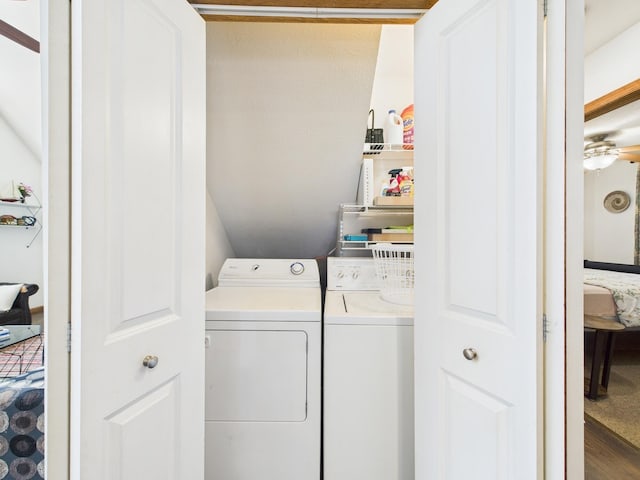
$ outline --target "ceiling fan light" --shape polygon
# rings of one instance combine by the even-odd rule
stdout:
[[[609,167],[618,157],[618,154],[608,153],[603,154],[597,154],[584,157],[583,164],[584,169],[589,170],[598,170]]]

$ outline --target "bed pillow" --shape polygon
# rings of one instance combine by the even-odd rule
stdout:
[[[584,260],[584,268],[589,268],[593,269],[615,271],[619,272],[640,274],[640,266],[636,265],[613,263],[599,262],[587,260]]]
[[[9,285],[0,285],[0,312],[7,311],[11,309],[14,302],[16,298],[20,292],[23,286],[22,284],[13,284]]]

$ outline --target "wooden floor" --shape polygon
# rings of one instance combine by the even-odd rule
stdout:
[[[585,439],[585,480],[640,479],[640,450],[633,446],[589,416],[585,415],[584,435]]]

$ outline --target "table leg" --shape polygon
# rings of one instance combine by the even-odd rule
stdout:
[[[597,398],[600,373],[600,369],[602,364],[605,348],[606,332],[596,330],[594,334],[594,342],[593,355],[589,385],[589,389],[587,397],[592,400],[596,400]]]
[[[614,351],[615,336],[614,332],[609,332],[606,344],[606,352],[604,360],[601,385],[607,390],[608,386],[612,361],[613,349]]]

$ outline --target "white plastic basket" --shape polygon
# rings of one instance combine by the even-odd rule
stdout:
[[[380,283],[381,297],[385,300],[393,303],[407,305],[413,304],[414,296],[414,250],[413,245],[399,244],[379,243],[371,246],[377,276]]]

